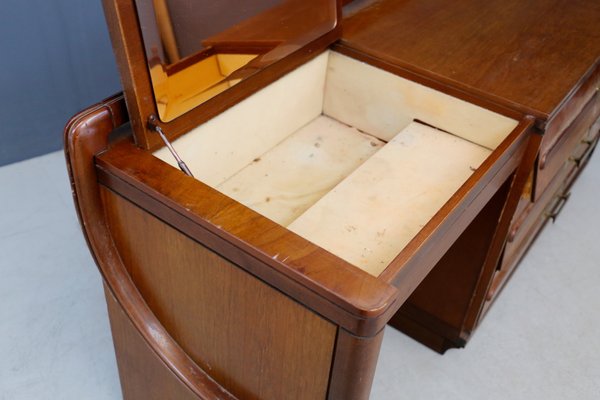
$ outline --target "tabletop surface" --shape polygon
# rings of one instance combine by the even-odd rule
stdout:
[[[342,43],[387,62],[402,65],[448,83],[506,105],[523,110],[544,119],[556,112],[575,86],[589,73],[600,60],[600,2],[595,0],[459,0],[450,2],[445,0],[357,0],[347,8],[343,28]]]

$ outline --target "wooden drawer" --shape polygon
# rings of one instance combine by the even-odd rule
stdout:
[[[593,125],[589,129],[586,136],[578,143],[573,152],[567,161],[574,163],[579,167],[582,167],[589,159],[594,150],[598,140],[600,136],[600,116]]]
[[[575,141],[572,139],[578,136],[573,136],[569,138],[569,144],[564,148],[570,148],[571,152],[561,157],[554,157],[551,163],[554,164],[556,160],[563,160],[557,167],[553,165],[553,168],[557,170],[554,175],[547,174],[550,178],[550,182],[545,185],[548,193],[544,192],[537,200],[535,204],[531,201],[533,185],[533,175],[525,188],[514,218],[507,239],[508,243],[514,242],[521,235],[524,224],[538,203],[544,203],[544,199],[547,199],[552,191],[562,179],[567,179],[567,175],[574,177],[578,169],[573,169],[573,167],[582,167],[586,163],[594,149],[600,133],[600,117],[585,132],[584,136]],[[565,174],[565,171],[571,171],[572,169],[574,173]],[[596,105],[600,104],[596,98]],[[546,172],[550,170],[545,169]]]
[[[579,126],[588,129],[581,120],[586,118],[589,124],[599,116],[593,117],[589,108],[591,103],[594,99],[600,89],[600,67],[596,66],[581,80],[582,84],[574,89],[572,95],[560,106],[560,110],[554,114],[544,126],[544,137],[540,151],[540,164],[548,164],[555,156],[560,158],[559,153],[565,154],[571,151],[563,149],[570,135],[576,134],[574,127],[579,119]],[[554,176],[551,172],[547,172],[542,178],[536,181],[536,186],[534,192],[534,200],[541,196],[545,187]],[[540,165],[540,171],[544,169],[551,170],[550,166],[546,167]],[[560,167],[560,162],[558,168],[554,165],[554,173],[556,173]]]
[[[577,144],[571,155],[562,165],[558,172],[547,186],[547,190],[535,203],[531,202],[520,211],[514,220],[510,230],[502,259],[486,298],[488,302],[493,300],[516,266],[518,262],[535,238],[548,219],[554,222],[571,196],[570,187],[591,156],[597,145],[600,138],[600,118],[592,126],[582,140]]]
[[[537,199],[541,197],[548,186],[558,172],[562,167],[563,163],[568,160],[575,162],[590,148],[591,143],[591,139],[597,131],[597,126],[595,123],[600,116],[600,96],[597,92],[583,109],[581,114],[573,122],[549,148],[542,145],[535,182],[534,198]],[[543,144],[549,139],[545,137]],[[595,125],[596,129],[591,127]]]

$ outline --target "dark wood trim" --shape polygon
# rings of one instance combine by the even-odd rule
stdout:
[[[578,115],[574,118],[569,126],[562,132],[551,137],[546,135],[543,141],[535,177],[534,196],[536,200],[543,195],[550,182],[558,172],[562,166],[565,160],[569,158],[587,134],[590,128],[600,116],[600,92],[595,92],[594,96],[583,106]],[[547,145],[547,139],[552,139],[550,145]]]
[[[460,348],[466,346],[466,340],[461,338],[460,331],[455,328],[449,326],[435,317],[430,315],[419,309],[412,307],[410,303],[405,303],[402,308],[398,311],[390,321],[389,325],[401,331],[420,343],[441,354],[451,348]]]
[[[168,65],[163,65],[163,68],[168,77],[169,76],[173,75],[203,60],[212,56],[216,53],[215,49],[212,47],[207,47],[200,51],[187,57],[183,58],[176,62]],[[151,61],[149,65],[152,65]]]
[[[407,333],[416,339],[431,346],[438,352],[444,351],[449,347],[463,346],[471,333],[462,330],[462,323],[470,305],[477,281],[489,250],[496,227],[507,198],[514,174],[511,175],[466,228],[396,314],[389,324]]]

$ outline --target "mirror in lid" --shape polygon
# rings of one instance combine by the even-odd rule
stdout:
[[[136,142],[142,147],[153,150],[162,144],[148,126],[148,121],[152,116],[163,127],[169,139],[173,139],[222,112],[316,55],[339,37],[338,20],[341,8],[336,0],[225,0],[219,1],[197,0],[104,0],[105,9],[122,78]]]

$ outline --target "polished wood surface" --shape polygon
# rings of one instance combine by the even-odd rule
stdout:
[[[302,41],[304,37],[309,36],[312,30],[325,32],[333,28],[339,12],[338,0],[286,0],[280,2],[273,7],[260,14],[250,17],[235,25],[219,31],[203,40],[203,45],[219,47],[223,45],[236,47],[236,44],[243,47],[245,43],[297,43]],[[222,10],[230,13],[237,8],[233,7],[228,10]]]
[[[357,6],[344,20],[343,44],[391,64],[400,65],[449,85],[546,120],[555,113],[572,92],[576,90],[599,62],[600,48],[600,33],[597,28],[600,17],[600,3],[596,1],[544,0],[489,0],[462,0],[449,2],[442,0],[389,0],[367,1],[356,0]]]
[[[174,226],[181,231],[266,282],[313,309],[358,336],[372,336],[383,328],[386,322],[399,306],[397,289],[338,258],[306,240],[196,180],[189,177],[130,143],[121,142],[97,158],[100,180],[104,185]]]
[[[245,399],[318,399],[326,396],[337,330],[335,326],[222,258],[114,193],[103,189],[102,196],[108,222],[114,241],[135,285],[164,327],[190,357],[233,395]]]

